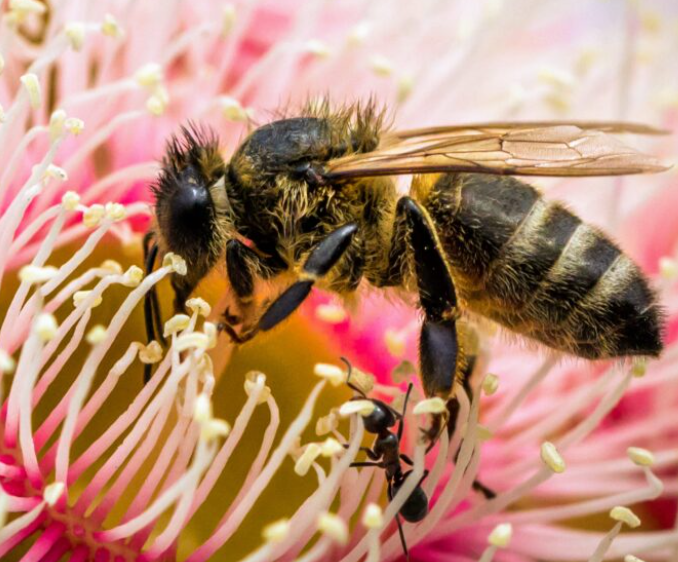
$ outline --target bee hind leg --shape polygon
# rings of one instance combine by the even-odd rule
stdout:
[[[444,254],[434,228],[424,209],[410,197],[402,197],[398,204],[399,210],[402,208],[407,217],[413,254],[421,307],[425,315],[420,338],[420,362],[422,381],[426,395],[447,398],[451,392],[457,370],[460,353],[456,325],[458,315],[456,291]]]
[[[426,396],[437,396],[447,399],[451,394],[455,377],[459,369],[461,356],[456,323],[458,317],[457,298],[453,280],[445,259],[443,250],[432,223],[425,210],[415,201],[407,196],[398,201],[397,214],[405,214],[413,256],[421,307],[424,312],[424,320],[422,325],[419,346],[421,378]],[[430,442],[429,450],[435,444],[447,419],[442,415],[433,416],[431,427],[425,433]]]

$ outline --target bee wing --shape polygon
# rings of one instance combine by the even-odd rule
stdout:
[[[654,158],[628,147],[608,133],[661,134],[665,132],[645,125],[622,123],[575,122],[569,123],[530,122],[526,123],[492,123],[477,125],[438,127],[388,133],[383,136],[378,147],[373,152],[351,155],[330,161],[325,168],[327,179],[404,174],[450,172],[470,172],[503,175],[563,176],[591,176],[631,174],[657,172],[667,169]]]

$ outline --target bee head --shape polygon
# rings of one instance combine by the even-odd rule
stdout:
[[[225,178],[226,166],[219,152],[217,137],[211,130],[190,125],[183,128],[180,135],[173,137],[168,143],[160,174],[153,188],[158,232],[165,248],[182,256],[190,265],[219,249],[228,226],[230,209],[226,192]]]

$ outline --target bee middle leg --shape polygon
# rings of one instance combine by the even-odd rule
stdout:
[[[267,331],[273,328],[292,314],[301,304],[309,294],[315,282],[325,276],[329,271],[340,259],[348,248],[358,228],[357,223],[349,223],[333,231],[316,245],[311,251],[303,266],[300,280],[290,286],[269,305],[255,326],[244,333],[239,334],[228,325],[219,326],[226,331],[235,343],[243,343],[255,336],[258,332]]]

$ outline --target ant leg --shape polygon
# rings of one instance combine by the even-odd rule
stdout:
[[[414,384],[410,383],[406,392],[405,398],[404,400],[402,414],[395,413],[399,419],[399,424],[398,428],[397,433],[398,442],[401,443],[404,426],[404,419],[407,410],[407,406],[411,392]]]
[[[367,447],[361,447],[360,446],[359,451],[364,452],[368,457],[369,458],[374,461],[378,461],[382,457],[376,453],[371,449]],[[344,444],[343,447],[347,449],[349,448],[349,444]]]
[[[486,486],[481,482],[477,480],[474,480],[472,486],[473,489],[481,493],[486,499],[490,500],[496,498],[496,492]]]
[[[409,456],[406,455],[401,453],[399,456],[402,461],[409,466],[414,466],[414,463]]]
[[[350,464],[350,467],[372,467],[385,468],[383,462],[371,462],[366,461],[362,462],[355,462]]]
[[[397,525],[400,539],[404,554],[407,561],[409,562],[410,559],[403,528],[402,525],[399,514],[396,512],[395,518]],[[387,489],[387,494],[389,502],[393,500],[392,485],[388,480]]]
[[[310,293],[312,287],[317,280],[325,276],[344,254],[348,248],[358,228],[357,223],[350,223],[333,231],[313,248],[303,266],[300,279],[289,287],[269,305],[253,329],[235,337],[236,343],[242,343],[249,340],[260,331],[267,331],[275,327],[293,313]],[[233,334],[228,331],[233,339]]]

